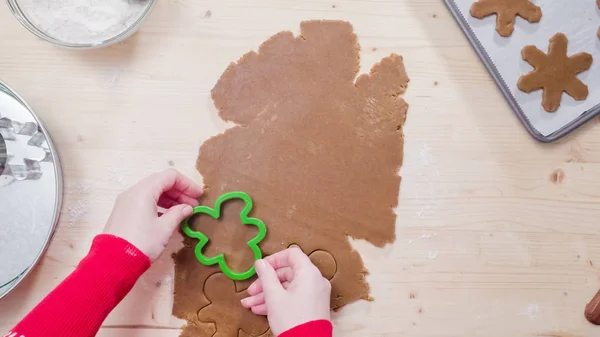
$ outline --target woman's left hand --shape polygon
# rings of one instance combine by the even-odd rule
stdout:
[[[114,208],[103,233],[114,235],[123,238],[136,247],[150,258],[153,263],[161,255],[174,231],[183,220],[192,214],[193,207],[199,204],[197,199],[203,194],[202,187],[175,169],[170,169],[154,174],[144,179],[117,197]],[[159,207],[165,209],[164,214],[159,214]]]

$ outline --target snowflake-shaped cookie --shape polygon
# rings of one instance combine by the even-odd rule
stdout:
[[[496,30],[501,36],[506,37],[510,36],[514,30],[514,26],[517,15],[531,23],[539,22],[542,16],[542,12],[540,8],[534,4],[529,0],[480,0],[472,4],[470,11],[471,16],[480,19],[496,13]]]
[[[534,46],[527,46],[523,48],[522,53],[523,59],[534,67],[533,71],[519,78],[517,85],[520,90],[528,93],[543,88],[542,105],[547,112],[554,112],[560,107],[562,93],[565,92],[571,96],[576,100],[585,100],[588,95],[588,87],[580,80],[575,76],[579,73],[589,69],[593,60],[590,54],[583,52],[571,56],[567,56],[567,47],[568,41],[566,36],[561,33],[557,33],[550,40],[548,55]]]

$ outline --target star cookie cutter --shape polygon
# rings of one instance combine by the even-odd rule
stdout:
[[[202,264],[208,266],[218,264],[223,273],[231,279],[239,281],[248,279],[256,273],[254,266],[243,272],[238,272],[231,270],[225,262],[225,258],[223,253],[217,255],[213,257],[206,257],[203,253],[203,249],[210,240],[204,233],[192,230],[189,225],[189,219],[196,214],[206,214],[217,220],[221,215],[221,207],[223,203],[229,200],[238,199],[243,200],[245,205],[240,214],[240,219],[243,225],[255,225],[258,229],[258,234],[247,242],[248,247],[253,251],[255,260],[262,259],[262,253],[258,245],[265,237],[267,231],[266,226],[262,220],[248,216],[253,207],[253,201],[247,193],[238,191],[233,191],[222,195],[216,200],[214,208],[206,206],[198,206],[194,208],[192,215],[184,220],[181,225],[183,233],[188,237],[200,240],[195,249],[195,254],[198,261]]]

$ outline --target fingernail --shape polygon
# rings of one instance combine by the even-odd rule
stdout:
[[[246,300],[248,299],[245,298],[241,300],[240,301],[242,305],[242,306],[246,306]]]
[[[188,216],[192,214],[193,210],[192,206],[186,205],[182,210],[183,215],[187,217]]]
[[[266,262],[262,259],[255,261],[255,266],[257,273],[258,273],[263,270],[266,266]]]

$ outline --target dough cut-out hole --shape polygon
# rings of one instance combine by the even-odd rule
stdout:
[[[318,249],[307,255],[311,261],[320,271],[324,278],[325,278],[331,281],[337,272],[337,262],[334,257],[330,252],[324,250]],[[296,247],[304,251],[298,244],[294,243],[288,245],[288,248]]]
[[[0,175],[2,175],[5,168],[6,163],[7,159],[7,155],[6,144],[1,134],[0,135]]]
[[[210,239],[202,252],[208,257],[212,257],[220,254],[224,254],[226,262],[230,269],[237,272],[242,272],[248,270],[254,262],[254,255],[246,243],[258,234],[257,226],[241,224],[240,213],[244,206],[244,202],[240,200],[229,200],[222,204],[221,217],[217,220],[206,214],[197,214],[189,220],[192,229],[203,233]]]
[[[236,292],[234,282],[221,273],[215,273],[208,277],[204,284],[203,289],[209,303],[200,309],[197,314],[198,320],[204,323],[213,323],[217,332],[213,336],[262,336],[268,331],[269,327],[265,316],[255,315],[249,310],[234,310],[241,307],[240,301],[247,296],[246,291]],[[238,325],[234,324],[217,324],[224,317],[233,322],[242,322]],[[240,330],[245,332],[245,334],[240,334]]]
[[[335,259],[332,254],[326,251],[322,250],[317,250],[309,255],[309,257],[313,264],[320,270],[323,277],[329,280],[333,278],[337,271],[337,263]]]

